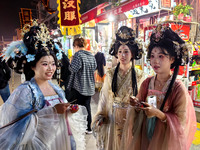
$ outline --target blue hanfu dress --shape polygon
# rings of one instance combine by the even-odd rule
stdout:
[[[9,123],[20,116],[30,111],[34,108],[38,110],[36,113],[31,114],[27,116],[21,120],[11,125],[0,130],[0,149],[5,150],[67,150],[80,149],[85,149],[85,141],[84,137],[85,131],[87,127],[87,113],[85,107],[80,106],[78,113],[72,114],[69,110],[64,114],[57,114],[54,106],[59,103],[67,103],[67,100],[65,99],[63,90],[59,87],[53,84],[49,81],[50,84],[56,92],[58,94],[56,95],[44,97],[36,82],[34,78],[30,80],[22,84],[18,87],[15,90],[4,104],[0,108],[0,127],[5,125]],[[79,132],[79,139],[77,140],[76,134],[73,139],[73,134],[77,129]],[[75,141],[80,142],[75,145]],[[74,126],[70,128],[73,124]]]

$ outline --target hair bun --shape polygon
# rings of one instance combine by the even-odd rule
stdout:
[[[188,49],[186,45],[184,40],[175,32],[168,26],[166,26],[159,24],[153,32],[150,38],[150,43],[149,47],[156,47],[156,45],[165,45],[160,43],[167,43],[165,42],[169,41],[173,48],[169,48],[169,44],[168,47],[169,51],[171,51],[171,53],[175,53],[175,56],[176,64],[180,65],[184,65],[188,63],[189,58],[189,54]]]
[[[109,51],[109,54],[116,57],[117,59],[117,56],[118,50],[121,45],[127,45],[131,51],[131,52],[134,56],[133,58],[137,60],[141,58],[143,53],[143,51],[139,43],[137,42],[136,37],[135,31],[133,29],[126,26],[121,26],[123,27],[120,27],[116,33],[116,40],[112,42],[111,47]]]
[[[116,40],[124,42],[132,40],[133,42],[135,38],[135,33],[133,29],[126,26],[123,26],[119,28],[116,34]]]

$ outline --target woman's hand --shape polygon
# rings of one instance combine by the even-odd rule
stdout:
[[[133,96],[131,96],[130,99],[130,104],[131,106],[135,106],[138,107],[140,102],[139,102],[138,98],[137,98]]]
[[[100,118],[97,122],[96,124],[97,126],[101,126],[104,122],[104,118]]]
[[[148,115],[146,116],[150,118],[156,116],[157,108],[156,108],[149,104],[145,102],[142,102],[142,103],[144,107],[141,107],[141,109],[145,111],[145,114]]]
[[[146,116],[150,118],[155,116],[156,117],[160,119],[161,121],[166,120],[166,116],[165,113],[164,113],[158,109],[154,107],[154,106],[149,104],[145,102],[142,102],[142,103],[144,107],[141,107],[141,109],[145,111],[145,114],[148,115]]]
[[[60,104],[56,104],[54,107],[56,110],[58,114],[62,114],[66,112],[66,111],[70,105],[69,103],[58,103]]]
[[[71,108],[71,113],[76,113],[79,109],[78,104],[73,104],[69,107]]]

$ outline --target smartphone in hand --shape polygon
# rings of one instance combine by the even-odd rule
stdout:
[[[139,107],[148,107],[145,103],[141,102],[140,101]]]

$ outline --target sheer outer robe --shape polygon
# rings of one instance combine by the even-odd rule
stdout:
[[[112,81],[114,72],[116,67],[114,67],[106,73],[106,75],[102,89],[100,93],[99,99],[98,110],[95,116],[94,117],[92,125],[94,131],[96,135],[97,141],[97,145],[98,149],[102,149],[102,145],[105,150],[115,150],[119,149],[120,144],[117,139],[115,128],[114,118],[119,118],[122,116],[114,116],[113,111],[113,107],[114,95],[112,91],[111,86]],[[129,103],[129,97],[132,96],[132,84],[131,79],[132,81],[132,75],[131,70],[124,76],[119,76],[120,72],[118,73],[117,82],[118,88],[117,86],[118,91],[117,91],[119,102],[123,97],[123,102]],[[138,69],[136,69],[136,76],[138,84],[138,88],[144,79],[143,76],[144,75],[142,71]],[[100,127],[96,126],[96,124],[100,118],[101,119],[104,118],[104,124]],[[125,80],[122,78],[125,77]]]
[[[6,103],[1,106],[0,111],[0,127],[10,122],[33,109],[34,104],[35,102],[35,108],[39,111],[26,117],[14,124],[10,126],[0,130],[0,149],[13,149],[40,150],[40,149],[44,150],[48,149],[49,150],[59,149],[60,150],[71,150],[70,139],[68,132],[69,131],[66,124],[66,118],[65,114],[61,115],[56,113],[53,107],[47,107],[43,108],[45,104],[44,97],[38,86],[33,78],[30,82],[26,82],[18,87],[12,94],[9,98]],[[54,85],[50,81],[50,84],[54,89],[60,98],[65,102],[67,102],[64,96],[62,89]],[[67,115],[69,118],[70,114],[68,111]]]
[[[179,149],[184,150],[189,150],[196,130],[196,118],[194,109],[192,101],[189,95],[187,90],[181,81],[176,80],[172,89],[172,91],[164,106],[164,112],[167,117],[167,122],[162,122],[157,118],[156,126],[153,137],[150,142],[147,138],[146,131],[146,116],[143,111],[137,112],[133,107],[129,107],[127,119],[125,125],[125,129],[122,140],[121,149],[126,150],[144,150],[142,149],[151,150],[175,150]],[[149,80],[152,78],[148,78],[141,84],[141,89],[145,90],[140,90],[137,96],[139,100],[144,100],[146,94],[145,92],[149,85]]]

